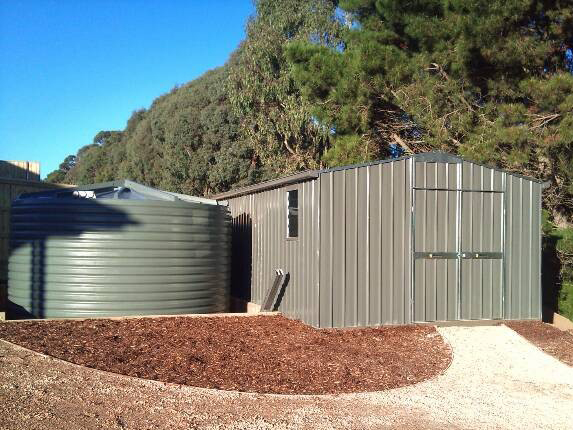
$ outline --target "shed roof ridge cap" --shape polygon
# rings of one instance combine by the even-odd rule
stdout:
[[[520,174],[496,167],[488,166],[465,158],[457,154],[453,154],[443,151],[431,151],[405,155],[401,157],[376,160],[368,162],[328,168],[320,169],[309,169],[277,178],[219,193],[211,195],[209,198],[217,200],[221,200],[238,197],[277,188],[318,178],[322,175],[338,171],[354,169],[412,159],[429,162],[443,162],[460,163],[465,162],[497,171],[513,176],[540,183],[545,183],[540,179]]]
[[[456,154],[452,154],[444,151],[430,151],[428,152],[424,152],[406,155],[401,157],[384,159],[367,162],[330,168],[319,170],[319,175],[339,171],[372,166],[410,159],[422,159],[419,161],[436,162],[446,162],[441,160],[451,160],[457,163],[464,162],[494,170],[505,174],[524,179],[543,184],[546,184],[545,180],[510,171],[509,170],[490,166],[474,161],[468,159],[462,156]]]

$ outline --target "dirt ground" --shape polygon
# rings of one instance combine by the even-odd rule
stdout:
[[[76,365],[0,341],[0,428],[13,430],[28,429],[223,429],[489,429],[569,429],[571,424],[573,397],[573,369],[545,353],[505,326],[489,327],[439,327],[438,332],[453,349],[453,362],[445,372],[424,382],[395,389],[369,393],[315,396],[305,396],[241,393],[170,384],[118,375]]]
[[[573,366],[573,331],[564,331],[540,321],[509,321],[504,324],[514,330],[529,341],[540,348],[544,351],[570,366]]]
[[[279,316],[255,316],[247,317],[191,318],[186,317],[109,320],[17,322],[0,325],[0,338],[36,351],[77,364],[125,375],[200,387],[250,392],[284,394],[332,394],[383,390],[417,383],[442,373],[451,363],[451,350],[433,326],[411,326],[334,330],[318,330],[299,322]]]

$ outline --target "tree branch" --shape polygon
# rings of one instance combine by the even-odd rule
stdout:
[[[291,155],[296,155],[296,152],[293,150],[288,141],[289,139],[289,138],[285,136],[284,140],[284,144],[289,153],[293,154]]]

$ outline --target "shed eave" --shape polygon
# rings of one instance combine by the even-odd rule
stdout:
[[[257,184],[244,187],[213,195],[208,198],[218,200],[225,200],[259,192],[281,187],[284,186],[316,179],[319,177],[320,171],[316,170],[308,170],[292,175],[276,179],[263,182]]]

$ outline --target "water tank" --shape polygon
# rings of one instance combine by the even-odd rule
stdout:
[[[215,201],[157,190],[126,180],[75,188],[22,195],[13,202],[11,214],[11,251],[9,259],[8,280],[9,314],[18,317],[84,317],[205,313],[221,312],[228,310],[230,285],[230,216],[227,207]]]

